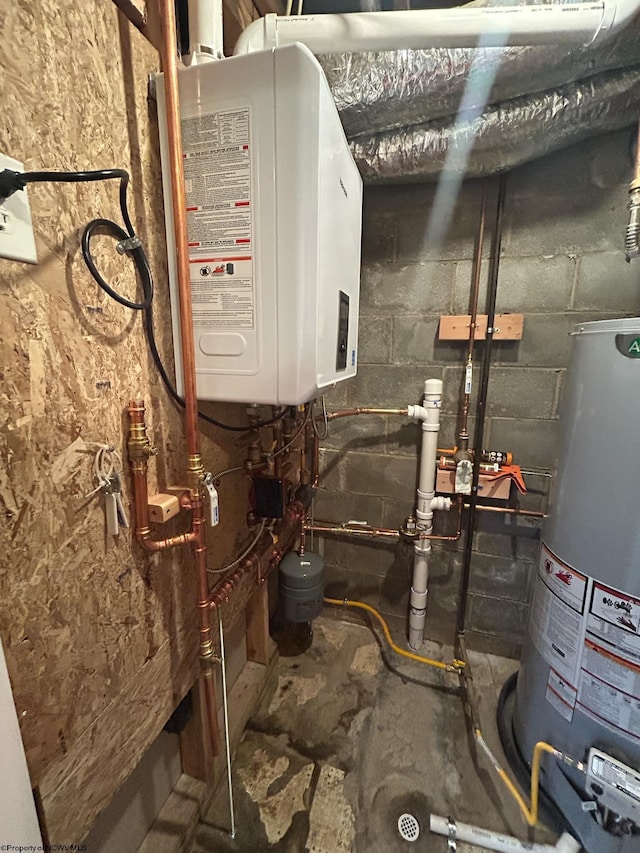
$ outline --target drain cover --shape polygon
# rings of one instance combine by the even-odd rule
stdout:
[[[403,813],[398,819],[398,830],[400,835],[404,840],[413,842],[418,839],[420,832],[420,827],[416,818],[412,815],[408,813]]]

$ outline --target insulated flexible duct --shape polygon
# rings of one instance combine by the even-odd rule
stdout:
[[[442,170],[449,151],[462,146],[470,155],[447,165],[447,170],[478,176],[501,171],[601,132],[629,126],[637,121],[640,72],[640,16],[631,25],[598,47],[581,47],[567,51],[557,46],[462,49],[404,50],[394,52],[328,55],[318,57],[327,77],[356,160],[366,182],[405,182],[435,179]],[[501,5],[501,0],[477,0],[474,5]],[[457,116],[462,102],[465,112]],[[477,85],[468,85],[472,75]]]
[[[454,168],[470,177],[478,177],[506,170],[599,133],[629,126],[636,121],[640,102],[640,66],[620,72],[610,72],[553,90],[519,98],[489,107],[478,116],[461,116],[456,120],[439,120],[382,133],[366,138],[361,136],[351,141],[352,152],[365,182],[395,182],[436,180],[448,159],[447,170],[452,171],[451,151],[469,151],[469,158],[454,157]]]
[[[472,65],[477,76],[495,78],[487,103],[493,104],[534,92],[541,92],[603,72],[623,68],[640,62],[640,18],[636,18],[633,24],[599,47],[582,47],[567,51],[559,46],[462,49],[402,50],[377,53],[349,53],[318,56],[332,91],[348,138],[422,123],[456,114]],[[469,105],[484,109],[483,100]],[[496,0],[492,0],[491,5],[500,5]]]

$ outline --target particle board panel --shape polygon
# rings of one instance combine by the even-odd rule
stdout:
[[[156,738],[178,702],[182,699],[199,673],[195,652],[197,639],[178,655],[172,642],[165,643],[129,684],[74,743],[64,758],[42,777],[39,792],[45,816],[47,833],[50,839],[83,839],[91,827],[96,814],[107,805],[115,792],[141,758],[150,742]]]
[[[151,436],[160,451],[150,470],[150,494],[183,481],[186,456],[181,416],[160,384],[145,343],[140,315],[113,302],[91,280],[80,254],[80,234],[85,223],[98,216],[120,221],[117,184],[44,184],[33,187],[30,197],[40,264],[34,266],[0,260],[0,626],[32,782],[39,787],[52,840],[77,840],[147,747],[196,673],[195,583],[188,551],[148,555],[125,529],[118,537],[107,537],[101,496],[87,497],[95,485],[91,467],[96,442],[111,442],[124,455],[127,400],[145,397]],[[131,171],[130,212],[148,253],[156,284],[155,324],[159,348],[172,372],[171,332],[157,132],[153,107],[147,103],[147,76],[158,68],[158,54],[118,13],[113,4],[99,0],[25,0],[0,8],[2,87],[0,91],[0,149],[24,161],[26,170],[125,167]],[[242,475],[230,475],[220,484],[221,524],[207,535],[213,568],[225,563],[248,537],[245,523],[247,487]],[[92,252],[104,276],[116,290],[132,298],[138,288],[131,262],[115,253],[111,239],[97,237]],[[205,427],[202,446],[205,466],[214,472],[240,464],[245,450],[235,437]],[[216,416],[238,424],[245,419],[241,407],[211,406]],[[180,516],[159,528],[162,537],[182,529],[187,521]],[[125,474],[123,498],[131,516],[130,485]]]

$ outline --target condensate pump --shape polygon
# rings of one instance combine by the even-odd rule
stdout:
[[[332,96],[319,63],[305,46],[293,45],[183,68],[179,73],[198,398],[202,399],[289,405],[300,404],[356,373],[361,229],[362,181],[350,152]],[[157,76],[158,106],[167,235],[173,233],[162,74]],[[180,334],[176,278],[175,246],[169,238],[168,248],[175,357],[180,378]]]

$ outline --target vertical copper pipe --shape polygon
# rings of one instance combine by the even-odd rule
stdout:
[[[282,475],[282,466],[283,464],[282,453],[279,453],[284,443],[283,438],[283,428],[282,419],[273,424],[274,451],[277,455],[274,456],[274,476],[279,479]]]
[[[180,330],[185,408],[185,428],[188,458],[187,470],[192,503],[193,549],[197,582],[197,606],[199,618],[200,658],[203,669],[203,689],[206,699],[213,753],[219,753],[219,734],[217,722],[217,708],[212,670],[214,649],[211,629],[210,602],[206,568],[206,548],[204,534],[204,511],[202,497],[202,479],[204,471],[199,450],[197,400],[189,257],[186,212],[186,202],[180,116],[177,59],[177,42],[174,0],[159,0],[158,6],[160,15],[162,42],[162,63],[164,75],[170,175],[179,300]]]
[[[178,83],[176,26],[174,3],[170,0],[158,0],[161,19],[162,47],[162,60],[164,75],[170,175],[179,298],[180,333],[183,374],[187,451],[190,456],[198,454],[198,424],[195,364],[195,349],[193,329],[186,204]]]
[[[482,251],[484,240],[484,235],[487,200],[487,191],[486,184],[483,184],[480,217],[474,248],[470,302],[470,323],[467,356],[466,362],[467,370],[473,363],[473,355],[476,331],[482,261]],[[459,438],[459,448],[465,452],[468,448],[469,435],[468,430],[468,419],[470,404],[470,393],[465,393],[461,410],[461,416]]]
[[[314,489],[318,487],[320,472],[319,473],[320,465],[319,461],[320,451],[320,444],[317,432],[314,429],[313,438],[313,448],[312,457],[313,461],[312,466],[312,486]]]

